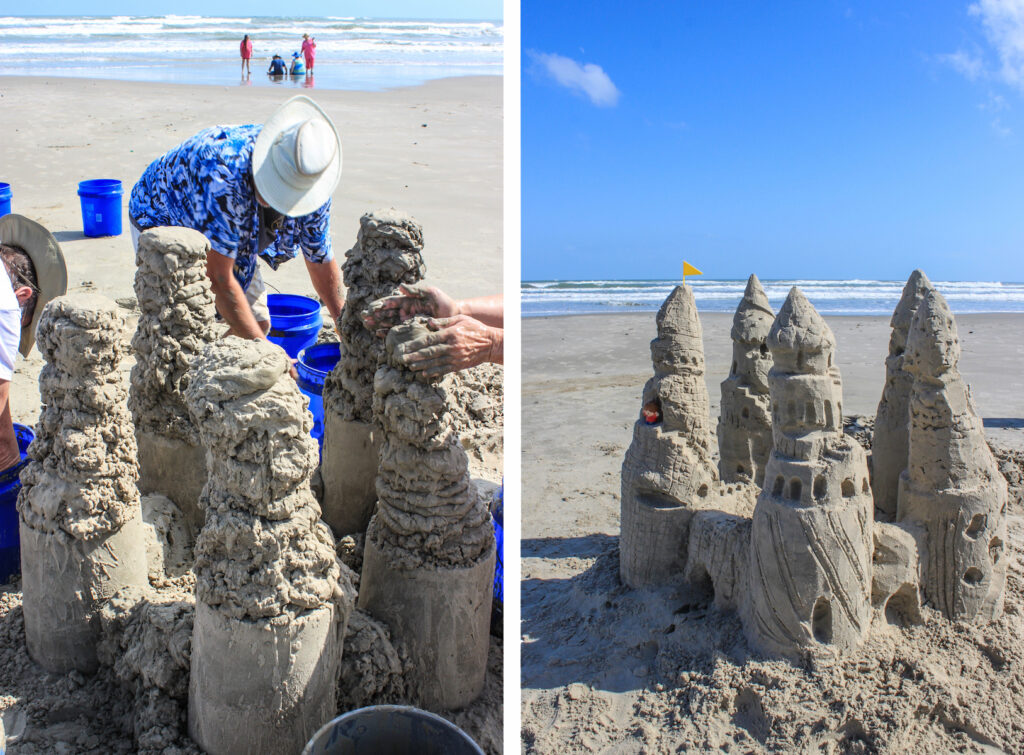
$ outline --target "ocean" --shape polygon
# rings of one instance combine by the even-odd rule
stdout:
[[[395,87],[416,85],[435,78],[472,75],[502,75],[504,31],[501,21],[380,20],[348,17],[214,17],[169,15],[156,17],[146,16],[0,17],[0,75],[22,75],[100,78],[126,80],[227,85],[305,87],[375,91]],[[315,37],[318,48],[313,80],[301,76],[274,83],[265,75],[271,56],[276,53],[289,61],[293,52],[300,50],[303,32]],[[254,44],[251,79],[245,80],[240,75],[239,42],[248,33]]]
[[[555,316],[597,313],[656,312],[678,281],[652,280],[637,281],[618,280],[546,281],[522,282],[522,316]],[[906,281],[856,280],[761,280],[773,309],[778,311],[791,287],[798,286],[821,314],[828,315],[892,315]],[[969,281],[933,281],[933,285],[943,294],[955,314],[1024,312],[1024,283]],[[703,312],[734,312],[742,296],[747,280],[715,280],[692,275],[687,282],[692,286],[698,309]]]

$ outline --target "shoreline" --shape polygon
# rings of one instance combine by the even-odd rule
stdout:
[[[151,86],[189,88],[193,87],[250,90],[252,87],[242,86],[239,81],[219,83],[197,81],[193,82],[137,79],[128,79],[108,77],[45,74],[32,74],[0,75],[0,89],[9,84],[23,84],[29,82],[68,82],[112,83],[147,87]],[[501,74],[478,74],[453,75],[427,79],[415,84],[399,84],[373,89],[350,89],[321,86],[310,87],[311,92],[295,92],[294,94],[306,93],[306,95],[329,92],[343,92],[353,94],[364,94],[392,93],[404,90],[415,90],[435,84],[476,79],[504,81]],[[257,87],[261,90],[275,90],[285,88],[281,85],[291,82],[280,82]],[[260,72],[259,76],[266,77],[265,72]],[[297,89],[306,89],[300,85]]]

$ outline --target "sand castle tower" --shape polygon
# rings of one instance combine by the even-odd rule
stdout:
[[[911,322],[922,300],[934,288],[922,270],[914,270],[908,279],[891,319],[892,331],[889,344],[889,354],[886,360],[886,381],[876,415],[872,447],[872,487],[877,517],[891,522],[896,516],[899,477],[907,465],[909,441],[909,401],[913,377],[904,367],[904,354]]]
[[[872,500],[865,453],[857,442],[841,433],[841,381],[834,359],[835,339],[829,327],[798,289],[793,288],[774,322],[767,340],[775,364],[769,374],[774,447],[765,469],[765,482],[752,516],[749,595],[744,611],[744,626],[749,642],[763,652],[797,658],[802,650],[824,642],[844,651],[862,641],[869,630],[871,607]]]
[[[125,322],[116,303],[99,295],[79,294],[57,297],[44,308],[39,321],[36,340],[46,363],[39,377],[42,409],[19,497],[23,600],[26,640],[30,657],[50,672],[64,673],[74,669],[88,673],[96,670],[99,623],[95,617],[99,604],[124,587],[145,585],[147,572],[137,481],[136,443],[128,408],[126,379],[117,369],[128,348]]]
[[[656,412],[650,424],[642,414],[635,424],[633,439],[622,464],[621,487],[620,577],[625,584],[638,587],[662,582],[683,571],[686,561],[686,546],[690,520],[695,510],[704,507],[718,475],[714,459],[714,439],[710,432],[709,401],[704,376],[702,333],[691,288],[684,284],[676,287],[660,308],[656,319],[658,336],[651,342],[654,375],[643,389],[643,406]]]
[[[333,541],[308,484],[317,462],[317,444],[309,435],[313,421],[295,381],[288,376],[289,362],[285,352],[270,342],[229,337],[209,345],[192,366],[183,396],[207,450],[209,478],[199,500],[207,515],[196,545],[196,598],[189,695],[189,734],[210,754],[248,752],[298,752],[316,730],[336,713],[335,695],[345,626],[354,596],[335,556]]]
[[[139,488],[142,493],[158,492],[168,496],[182,511],[195,534],[203,524],[198,498],[206,481],[205,451],[182,399],[190,365],[214,338],[214,300],[206,274],[205,266],[209,243],[201,233],[187,228],[166,227],[147,230],[139,238],[134,286],[141,313],[132,344],[138,360],[132,369],[129,402],[136,428],[140,471]]]
[[[397,293],[398,285],[420,282],[426,272],[422,257],[423,239],[422,228],[412,217],[393,210],[381,210],[362,216],[356,244],[348,251],[342,268],[348,296],[341,317],[341,361],[325,380],[323,391],[324,417],[324,437],[321,471],[324,486],[323,517],[337,536],[365,532],[376,500],[375,482],[380,442],[373,424],[372,406],[374,374],[383,358],[384,344],[382,339],[366,330],[359,314],[375,300]]]
[[[772,438],[768,374],[772,366],[772,358],[766,342],[774,317],[766,295],[756,275],[751,275],[733,320],[731,335],[733,342],[733,358],[729,376],[721,384],[721,410],[717,432],[720,457],[719,471],[722,482],[750,481],[761,486],[764,478],[764,468],[772,447]]]
[[[903,367],[914,377],[909,401],[910,425],[908,463],[900,478],[897,513],[898,522],[918,527],[922,593],[930,604],[950,619],[986,621],[1001,614],[1006,571],[1005,553],[1007,488],[985,439],[983,425],[957,367],[961,351],[956,326],[945,299],[935,290],[928,292],[916,310],[907,339]]]
[[[446,407],[446,383],[409,370],[400,363],[396,350],[401,344],[426,333],[425,318],[416,318],[390,329],[386,340],[387,362],[376,371],[373,409],[384,433],[377,481],[378,509],[368,528],[358,606],[389,626],[396,647],[403,647],[413,667],[405,676],[413,702],[429,709],[452,709],[466,706],[482,692],[486,670],[489,624],[496,551],[491,518],[469,477],[468,461]]]

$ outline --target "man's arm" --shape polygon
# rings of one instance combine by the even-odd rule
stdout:
[[[10,388],[11,382],[0,378],[0,406],[4,407],[0,413],[0,471],[8,469],[20,461],[20,453],[14,429],[10,407]]]
[[[311,282],[320,299],[327,307],[333,320],[337,321],[341,314],[344,303],[344,298],[341,293],[342,278],[336,260],[332,258],[324,262],[313,262],[304,258]]]
[[[457,309],[459,314],[463,314],[492,327],[503,328],[503,295],[498,294],[490,296],[467,299],[457,301]]]
[[[254,317],[246,299],[244,291],[233,274],[234,259],[210,249],[207,255],[207,272],[215,298],[216,309],[229,326],[229,334],[245,338],[265,338],[265,333]]]

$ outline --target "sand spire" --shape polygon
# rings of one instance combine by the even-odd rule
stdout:
[[[841,380],[834,362],[835,339],[827,324],[798,289],[793,288],[772,326],[767,342],[775,362],[769,376],[774,447],[765,471],[765,483],[755,507],[752,522],[749,596],[744,611],[744,627],[751,644],[766,653],[797,657],[802,650],[824,642],[848,650],[866,637],[870,621],[872,530],[872,503],[865,452],[854,440],[841,433]]]
[[[197,533],[203,522],[198,500],[206,479],[205,451],[184,404],[181,392],[188,382],[187,369],[214,337],[214,299],[206,273],[206,257],[211,244],[201,233],[187,228],[166,227],[147,230],[139,236],[134,284],[141,315],[131,343],[137,358],[131,372],[131,387],[128,404],[134,419],[139,450],[140,493],[158,492],[170,498],[184,514],[193,532]]]
[[[768,373],[772,365],[772,358],[766,342],[774,317],[767,298],[756,275],[751,275],[734,316],[731,334],[733,342],[733,358],[729,376],[721,384],[721,412],[717,431],[720,455],[719,472],[723,482],[752,481],[759,485],[763,482],[764,468],[772,445]]]
[[[374,427],[372,409],[374,375],[384,356],[384,341],[363,326],[361,312],[375,300],[398,293],[399,285],[419,282],[425,274],[422,251],[424,245],[422,227],[410,216],[392,209],[362,215],[356,243],[347,253],[342,268],[348,296],[340,319],[341,360],[325,380],[323,389],[324,431],[321,472],[324,485],[323,516],[336,535],[365,532],[376,498],[375,484],[379,446],[378,429]]]
[[[960,346],[956,326],[945,299],[935,290],[928,292],[914,315],[907,338],[904,367],[914,378],[909,400],[910,424],[908,463],[900,478],[897,514],[898,521],[921,528],[925,542],[921,557],[921,590],[928,602],[953,620],[988,620],[1001,614],[1006,573],[1005,544],[1007,487],[985,439],[983,425],[958,369]]]
[[[430,708],[451,709],[463,707],[480,695],[485,679],[488,648],[488,629],[496,553],[492,520],[468,474],[468,461],[445,405],[448,380],[432,379],[409,369],[401,361],[403,344],[428,332],[425,318],[418,317],[390,329],[386,340],[387,360],[375,373],[373,408],[383,433],[377,489],[380,503],[367,532],[358,606],[389,625],[395,645],[403,648],[412,665],[404,677],[415,703]]]
[[[908,279],[890,322],[892,329],[886,361],[886,381],[877,411],[872,442],[872,486],[876,512],[881,519],[890,521],[895,518],[900,473],[906,468],[909,443],[909,400],[913,376],[904,367],[904,354],[911,322],[922,300],[933,288],[931,282],[920,269],[913,271]]]
[[[38,326],[38,346],[46,362],[39,377],[42,406],[36,437],[29,450],[31,460],[22,473],[23,486],[19,498],[21,552],[26,642],[31,658],[51,672],[94,671],[98,664],[96,650],[100,627],[95,615],[101,602],[124,587],[145,585],[147,569],[141,522],[136,443],[127,402],[127,380],[118,367],[128,348],[125,320],[115,302],[94,293],[59,296],[44,307]]]
[[[714,439],[710,432],[709,401],[704,376],[704,359],[701,327],[691,288],[685,284],[676,287],[661,306],[656,319],[658,336],[650,343],[654,374],[644,388],[642,406],[656,412],[655,420],[649,423],[642,414],[635,424],[633,440],[623,461],[621,480],[620,576],[626,584],[635,587],[661,582],[684,569],[686,561],[686,545],[692,511],[703,507],[718,476],[714,458]]]

